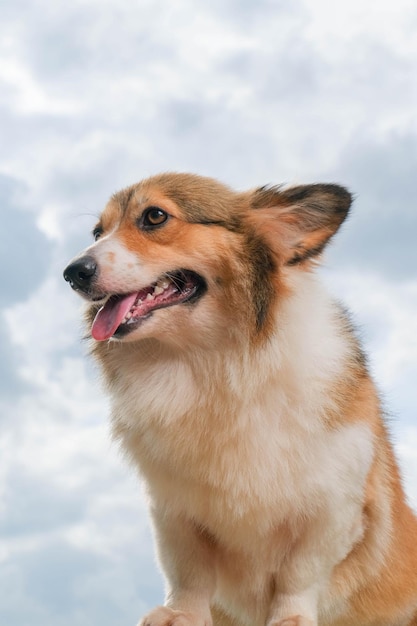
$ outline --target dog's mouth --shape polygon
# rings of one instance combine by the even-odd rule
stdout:
[[[136,292],[127,294],[115,294],[110,296],[106,302],[98,311],[93,322],[91,332],[93,338],[98,341],[103,341],[113,337],[121,338],[136,329],[158,309],[164,308],[187,302],[194,302],[203,295],[207,288],[205,280],[194,272],[187,270],[179,270],[174,272],[164,274],[154,283]]]

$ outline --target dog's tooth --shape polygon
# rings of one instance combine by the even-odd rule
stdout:
[[[154,300],[154,298],[153,294],[149,293],[148,293],[146,297],[145,301],[149,301]]]
[[[124,324],[128,322],[132,316],[133,315],[131,311],[129,311],[123,318],[121,323]]]
[[[156,284],[156,288],[160,288],[163,290],[167,289],[169,285],[169,281],[168,280],[164,278],[160,278],[157,282]]]
[[[157,282],[156,283],[156,287],[163,288],[161,289],[165,289],[168,287],[169,283],[167,279],[165,278],[159,278]]]
[[[155,287],[153,293],[155,295],[159,295],[163,293],[164,292],[164,288],[163,287],[159,285],[159,282]]]

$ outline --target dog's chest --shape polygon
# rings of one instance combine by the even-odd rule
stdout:
[[[151,497],[173,513],[192,519],[226,541],[240,544],[253,532],[264,534],[301,514],[314,515],[316,511],[339,506],[346,496],[358,498],[372,457],[370,436],[362,427],[351,425],[331,432],[320,424],[311,408],[291,407],[283,402],[279,393],[270,393],[245,404],[229,403],[223,398],[193,404],[191,396],[184,398],[181,412],[174,409],[180,404],[176,398],[151,406],[129,402],[122,396],[115,400],[113,412],[123,443],[145,477]]]

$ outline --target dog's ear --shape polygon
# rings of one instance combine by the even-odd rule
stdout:
[[[347,216],[352,199],[351,194],[343,187],[331,184],[314,184],[282,189],[278,187],[262,187],[251,193],[250,200],[251,210],[249,219],[259,229],[270,245],[278,251],[287,265],[294,265],[313,258],[319,254]]]

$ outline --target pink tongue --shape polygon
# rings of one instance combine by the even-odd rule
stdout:
[[[138,295],[136,292],[123,297],[110,298],[102,308],[97,313],[92,326],[92,337],[98,341],[103,341],[109,339],[114,333],[134,303]]]

